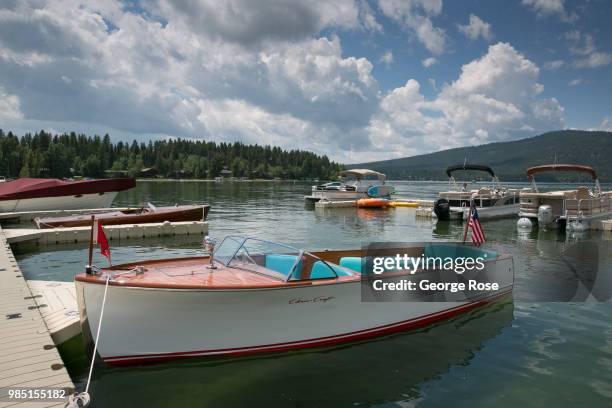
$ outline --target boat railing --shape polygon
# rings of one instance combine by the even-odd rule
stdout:
[[[608,195],[601,195],[603,196],[589,198],[577,199],[566,199],[563,203],[563,213],[568,217],[581,215],[584,216],[589,216],[608,212],[612,212],[612,196]]]

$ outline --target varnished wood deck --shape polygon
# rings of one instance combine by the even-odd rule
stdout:
[[[118,275],[108,283],[114,286],[123,286],[153,288],[182,289],[251,289],[311,285],[336,281],[359,280],[360,274],[353,272],[354,276],[342,276],[338,278],[307,280],[285,281],[286,276],[262,267],[260,273],[236,268],[227,268],[215,261],[217,268],[213,270],[207,268],[209,261],[209,257],[191,257],[189,258],[147,261],[136,263],[120,265],[107,269],[103,269],[101,275],[88,275],[84,273],[76,275],[75,280],[90,283],[105,284],[106,274],[111,272]],[[139,275],[129,269],[139,266],[145,267],[145,272]]]
[[[71,394],[74,386],[67,372],[41,315],[39,307],[23,277],[3,232],[0,227],[0,407],[64,407],[64,401],[11,401],[6,398],[7,388],[37,388],[41,389],[58,388],[67,388]]]

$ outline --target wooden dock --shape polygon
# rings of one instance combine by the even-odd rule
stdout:
[[[433,208],[434,200],[412,199],[403,199],[399,200],[391,200],[390,207],[394,207],[399,208],[403,207],[422,208]],[[345,208],[358,207],[357,200],[337,200],[333,201],[327,200],[320,200],[315,203],[315,208],[323,209],[334,208]]]
[[[55,345],[59,345],[81,333],[81,329],[76,294],[76,288],[74,282],[43,281],[39,280],[28,280],[27,283],[34,298],[38,305],[43,319],[47,327]]]
[[[208,222],[202,221],[186,221],[184,222],[166,222],[160,223],[138,224],[114,225],[104,226],[105,233],[109,240],[114,241],[170,236],[187,235],[204,235],[208,233]],[[90,233],[91,227],[84,227],[56,228],[51,229],[21,228],[12,228],[3,230],[6,238],[9,243],[15,243],[29,241],[34,241],[44,245],[50,245],[71,243],[88,242],[90,238]]]
[[[0,407],[63,407],[66,401],[54,400],[17,400],[8,398],[8,389],[55,389],[62,388],[67,390],[66,395],[73,394],[74,387],[41,314],[42,303],[38,303],[25,280],[15,259],[3,231],[0,227]]]

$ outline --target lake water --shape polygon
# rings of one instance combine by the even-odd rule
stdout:
[[[573,236],[557,231],[517,231],[515,219],[483,222],[488,247],[514,255],[516,282],[513,297],[434,326],[373,341],[333,348],[234,360],[198,360],[124,369],[96,368],[90,391],[95,407],[224,407],[229,406],[350,407],[465,406],[595,406],[612,406],[612,301],[608,299],[567,302],[541,300],[559,300],[563,289],[575,290],[579,285],[569,264],[583,263],[598,270],[598,278],[612,276],[611,234],[592,231]],[[350,209],[316,210],[305,205],[303,199],[310,185],[298,182],[180,182],[140,181],[135,189],[119,194],[114,206],[136,205],[147,200],[157,205],[208,202],[212,207],[209,215],[210,235],[221,238],[229,234],[246,234],[310,249],[359,247],[363,242],[460,240],[464,229],[461,223],[416,219],[413,208],[379,210]],[[84,268],[87,245],[47,247],[44,252],[25,246],[17,249],[17,260],[27,278],[69,281]],[[113,262],[195,255],[201,255],[201,237],[187,237],[112,244]],[[446,182],[394,182],[400,198],[433,198],[448,186]],[[62,351],[76,383],[83,385],[87,363],[76,345]],[[563,287],[550,293],[551,282]],[[542,189],[565,187],[558,185],[542,185]],[[106,264],[96,253],[95,264]]]

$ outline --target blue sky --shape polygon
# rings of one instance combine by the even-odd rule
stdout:
[[[564,128],[612,130],[612,25],[612,3],[607,1],[521,0],[514,1],[382,0],[293,1],[283,0],[155,0],[123,2],[115,0],[8,0],[0,3],[0,127],[20,133],[42,129],[58,132],[110,133],[113,139],[149,139],[173,137],[266,144],[311,150],[348,163],[407,156],[460,146],[517,139]]]
[[[518,1],[486,1],[464,0],[444,2],[443,13],[435,20],[449,35],[449,50],[435,59],[439,62],[427,69],[420,62],[432,55],[426,48],[406,40],[406,32],[382,15],[378,18],[386,31],[369,37],[357,32],[340,33],[346,55],[362,56],[376,62],[374,72],[383,90],[389,90],[404,84],[408,77],[416,79],[425,84],[432,77],[438,85],[455,80],[460,67],[482,55],[490,44],[501,41],[508,42],[541,68],[540,82],[544,85],[544,94],[558,99],[566,109],[565,116],[567,126],[584,129],[597,128],[605,117],[612,113],[612,63],[592,69],[571,67],[574,56],[569,50],[573,43],[565,38],[566,33],[577,30],[583,35],[591,35],[597,47],[607,53],[612,53],[612,23],[612,3],[602,0],[561,2],[568,13],[574,12],[578,17],[567,21],[558,14],[538,14],[533,8],[523,5]],[[466,25],[472,13],[491,25],[492,41],[470,39],[457,30],[457,24]],[[394,63],[388,66],[379,61],[380,53],[390,49],[394,56]],[[548,70],[543,67],[550,61],[563,61],[564,65],[560,69]],[[435,97],[436,91],[430,86],[424,86],[423,93],[428,97]],[[569,85],[574,80],[580,81],[579,85]]]

